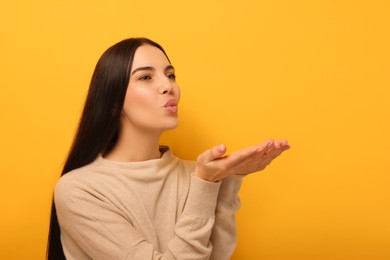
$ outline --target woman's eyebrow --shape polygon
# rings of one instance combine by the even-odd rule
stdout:
[[[144,67],[140,67],[136,69],[132,72],[132,75],[138,71],[147,70],[149,70],[154,71],[155,69],[155,68],[150,66],[146,66]]]
[[[168,65],[165,69],[165,71],[171,70],[175,70],[173,66],[172,65]]]
[[[140,67],[136,69],[132,72],[132,75],[139,71],[148,70],[148,71],[152,71],[157,70],[154,67],[150,66],[143,66],[145,67]],[[173,70],[175,70],[173,66],[171,65],[169,65],[165,67],[164,71]]]

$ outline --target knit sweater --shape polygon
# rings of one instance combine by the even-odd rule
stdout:
[[[238,196],[242,178],[238,176],[227,177],[221,182],[213,183],[202,180],[192,175],[195,169],[195,162],[177,159],[167,147],[161,158],[138,162],[117,162],[106,160],[100,156],[92,163],[63,175],[58,181],[55,188],[55,203],[61,231],[61,239],[66,259],[139,259],[143,260],[154,259],[213,259],[218,260],[229,259],[236,245],[236,231],[235,214],[241,205]]]

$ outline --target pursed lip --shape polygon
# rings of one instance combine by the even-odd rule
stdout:
[[[177,105],[177,101],[175,99],[171,99],[169,100],[165,103],[164,107],[176,107]]]

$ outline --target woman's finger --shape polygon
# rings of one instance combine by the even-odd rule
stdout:
[[[253,156],[249,157],[245,160],[241,161],[235,165],[233,171],[236,171],[236,174],[242,175],[246,175],[255,172],[260,171],[264,169],[276,158],[283,152],[289,148],[287,143],[278,142],[273,145],[269,146],[267,150],[261,152]]]
[[[249,147],[239,150],[232,154],[228,156],[228,168],[242,168],[241,164],[242,165],[246,164],[250,165],[255,161],[259,160],[267,154],[272,150],[275,149],[274,142],[274,140],[270,139],[261,144],[256,146]]]
[[[261,151],[269,149],[274,146],[274,142],[276,142],[272,139],[269,139],[267,140],[258,146],[258,152],[262,152]]]
[[[222,144],[215,146],[201,154],[198,158],[198,160],[200,160],[205,163],[208,163],[220,158],[225,154],[226,150],[226,146]]]

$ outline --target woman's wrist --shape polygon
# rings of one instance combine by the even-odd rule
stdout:
[[[205,181],[212,182],[219,182],[224,178],[219,178],[216,176],[212,176],[208,175],[208,176],[200,171],[199,170],[197,167],[195,171],[193,174],[194,177],[195,175],[195,177]]]

